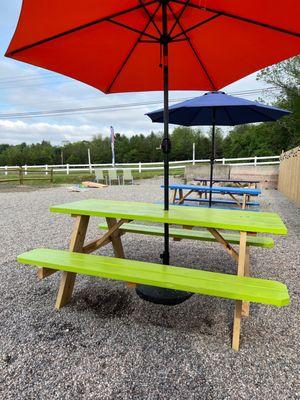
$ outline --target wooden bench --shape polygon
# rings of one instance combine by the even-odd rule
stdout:
[[[170,228],[170,237],[178,239],[187,239],[205,241],[213,242],[217,242],[216,238],[208,231],[203,231],[187,229],[177,228]],[[164,228],[159,226],[142,225],[130,223],[124,223],[119,229],[120,233],[123,234],[127,232],[130,233],[150,235],[157,236],[164,236]],[[247,246],[254,246],[261,247],[270,248],[274,247],[274,243],[273,239],[269,237],[257,236],[251,236],[247,235]],[[240,235],[238,234],[223,233],[222,235],[225,240],[232,244],[240,244]],[[100,224],[99,227],[102,230],[109,230],[107,224]]]
[[[268,280],[197,270],[118,258],[42,248],[33,250],[20,255],[17,259],[21,263],[63,271],[62,283],[66,274],[81,274],[148,285],[170,289],[180,290],[199,294],[231,299],[236,301],[233,330],[232,348],[237,351],[239,347],[240,328],[242,313],[242,301],[260,303],[278,306],[289,305],[289,296],[286,286],[282,283]],[[71,294],[74,285],[70,289]]]

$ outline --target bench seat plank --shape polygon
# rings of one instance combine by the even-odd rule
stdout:
[[[206,231],[192,230],[188,229],[176,228],[170,228],[170,237],[174,237],[182,239],[200,240],[203,241],[216,242],[216,240],[210,232]],[[125,223],[120,227],[120,232],[125,232],[157,236],[164,236],[164,231],[163,227],[135,224],[129,223]],[[253,236],[247,235],[247,246],[253,246],[269,248],[274,248],[274,240],[269,237],[257,236]],[[240,234],[235,234],[221,233],[225,240],[232,244],[239,244],[240,240]],[[100,224],[99,227],[102,230],[108,230],[107,224]]]
[[[286,287],[283,283],[262,279],[252,278],[185,268],[169,266],[164,265],[96,255],[85,254],[59,250],[55,250],[40,248],[22,254],[17,258],[20,263],[33,265],[39,267],[44,267],[76,273],[142,284],[184,291],[236,300],[240,300],[282,306],[289,304],[289,295]]]

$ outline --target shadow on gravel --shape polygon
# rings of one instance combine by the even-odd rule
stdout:
[[[133,300],[130,292],[126,289],[121,289],[117,288],[112,290],[109,290],[105,292],[99,293],[99,288],[89,288],[87,292],[87,290],[77,292],[73,299],[73,304],[76,303],[75,308],[80,311],[87,310],[95,314],[99,317],[104,319],[107,318],[120,318],[125,317],[131,314],[134,310]]]

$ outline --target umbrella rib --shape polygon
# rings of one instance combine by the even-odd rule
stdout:
[[[194,116],[189,125],[192,126],[193,126],[193,123],[194,121],[199,115],[203,110],[204,108],[199,107],[199,110],[198,108]]]
[[[142,5],[138,5],[111,15],[103,18],[98,19],[82,25],[76,27],[60,33],[44,39],[42,39],[29,45],[23,46],[17,49],[10,52],[6,53],[6,56],[12,56],[17,53],[28,50],[32,48],[62,37],[90,27],[101,23],[109,21],[114,18],[124,15],[142,8]],[[152,0],[144,4],[149,5],[153,4],[157,2],[157,0]]]
[[[180,11],[180,12],[172,27],[169,32],[169,36],[171,36],[175,28],[186,9],[188,5],[191,0],[187,0],[184,5]]]
[[[143,2],[143,0],[139,0],[139,2],[142,6],[148,17],[151,18],[151,14]],[[155,20],[151,19],[153,20],[151,21],[159,35],[161,36],[162,33],[156,23]]]
[[[267,115],[262,111],[258,110],[258,109],[251,106],[248,108],[250,109],[258,114],[263,116],[264,117],[269,119],[271,118],[272,121],[276,121],[277,119],[277,118],[269,117],[271,116]]]
[[[178,20],[178,24],[181,30],[193,52],[198,62],[203,70],[213,89],[213,90],[217,90],[217,88],[214,83],[208,72],[201,59],[199,55],[195,49],[191,42],[191,40],[187,34],[185,33],[183,28],[182,25],[173,11],[173,10],[168,3],[168,8],[169,8],[174,17],[174,18]]]
[[[132,27],[128,25],[122,23],[118,21],[116,21],[112,19],[109,19],[106,21],[117,25],[134,32],[137,33],[138,33],[142,36],[146,36],[154,40],[152,41],[158,42],[159,38],[153,35],[147,33],[138,29]]]
[[[141,33],[139,37],[134,44],[130,50],[128,54],[123,62],[120,67],[106,91],[106,93],[109,93],[111,90],[116,81],[126,65],[137,46],[140,42],[140,40],[144,34],[144,33],[149,26],[151,22],[160,8],[161,7],[160,3],[156,9],[149,19],[144,29]]]
[[[206,11],[215,13],[219,13],[221,15],[248,23],[260,26],[261,27],[277,31],[286,34],[298,37],[300,37],[300,33],[295,32],[287,29],[282,28],[269,24],[247,18],[230,13],[204,6],[200,6],[196,4],[191,3],[187,6],[194,8],[204,11]],[[171,0],[174,2],[178,4],[186,4],[181,0]]]
[[[227,108],[228,107],[223,107],[225,111],[226,115],[227,113],[228,118],[231,122],[232,126],[236,125],[235,124]]]
[[[219,17],[220,17],[221,14],[215,14],[214,16],[207,18],[207,19],[200,22],[184,30],[180,33],[177,34],[172,37],[172,40],[177,38],[178,37],[179,37],[185,33],[187,33],[201,26],[206,24],[211,21]]]

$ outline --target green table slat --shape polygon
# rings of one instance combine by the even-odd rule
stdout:
[[[231,299],[269,304],[279,306],[283,306],[289,304],[289,295],[286,286],[282,283],[268,280],[246,277],[241,277],[233,275],[163,265],[110,257],[77,253],[59,250],[41,249],[36,249],[18,256],[18,261],[21,263],[50,268],[88,275],[166,288]]]
[[[201,208],[192,208],[176,206],[170,206],[170,211],[164,211],[162,205],[156,204],[137,202],[117,201],[93,199],[89,199],[60,205],[53,206],[49,209],[53,212],[78,215],[85,215],[99,217],[108,217],[128,219],[161,223],[167,223],[177,225],[184,225],[206,227],[238,231],[256,232],[286,235],[287,229],[278,214],[262,212],[258,213],[243,211],[217,209]]]

